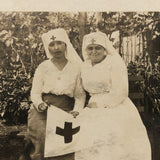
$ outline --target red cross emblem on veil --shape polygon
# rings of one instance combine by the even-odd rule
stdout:
[[[91,42],[93,45],[96,41],[94,38],[92,38]]]
[[[54,35],[49,39],[53,40],[57,39],[56,38]]]

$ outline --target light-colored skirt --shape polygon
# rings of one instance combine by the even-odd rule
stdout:
[[[87,149],[79,151],[75,153],[75,160],[151,160],[151,148],[146,129],[144,125],[136,108],[128,97],[122,104],[113,108],[91,108],[86,109],[85,114],[89,116],[89,122],[86,122],[92,124],[88,128],[92,134],[91,135],[95,140],[95,144],[91,147]]]

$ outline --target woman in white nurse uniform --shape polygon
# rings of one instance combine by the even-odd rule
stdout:
[[[113,47],[105,33],[99,32],[95,32],[84,36],[82,49],[85,62],[84,62],[81,73],[82,82],[84,89],[91,95],[86,111],[91,120],[94,125],[87,129],[91,129],[93,132],[90,136],[95,138],[95,144],[91,147],[85,150],[76,153],[76,160],[151,160],[151,152],[150,143],[147,134],[146,129],[135,106],[128,97],[128,80],[127,69],[122,59]]]
[[[32,142],[32,146],[30,143],[30,148],[26,149],[26,152],[30,155],[30,159],[35,160],[44,160],[44,146],[45,140],[47,112],[47,106],[53,105],[67,112],[71,112],[75,117],[79,111],[83,109],[85,101],[85,93],[82,87],[80,76],[80,67],[82,63],[80,58],[74,49],[70,42],[66,32],[64,29],[58,28],[60,29],[55,29],[43,34],[42,39],[48,59],[41,63],[36,70],[33,80],[31,92],[31,99],[33,103],[29,111],[28,116],[28,131],[27,138]],[[74,158],[74,154],[72,152],[71,154],[55,157],[49,158],[56,160],[65,160],[69,159],[70,160]]]

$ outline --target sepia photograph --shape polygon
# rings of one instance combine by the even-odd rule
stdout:
[[[0,11],[0,160],[121,160],[160,160],[160,11],[154,11],[66,11],[26,11],[22,9],[21,11]]]

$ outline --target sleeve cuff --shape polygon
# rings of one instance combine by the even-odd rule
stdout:
[[[33,103],[35,107],[38,112],[43,112],[39,110],[38,107],[42,102],[43,104],[43,101],[39,101],[41,102],[35,103],[33,101]]]

